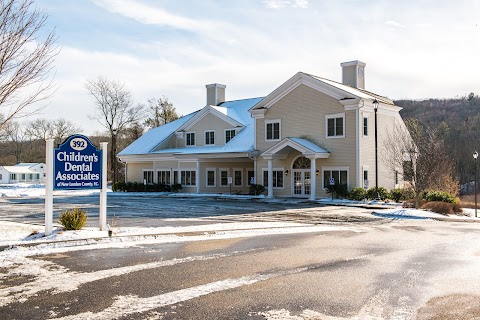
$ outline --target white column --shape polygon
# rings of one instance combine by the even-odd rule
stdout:
[[[197,160],[196,165],[196,191],[198,195],[200,192],[200,161]]]
[[[316,171],[316,159],[314,158],[312,159],[311,160],[311,171],[310,176],[311,174],[310,181],[310,188],[311,188],[310,200],[315,200],[316,198],[316,178],[317,180]]]
[[[273,198],[273,161],[272,159],[268,159],[268,193],[267,198]]]
[[[102,184],[100,192],[100,197],[99,220],[99,227],[100,231],[107,231],[107,169],[108,147],[107,149],[108,142],[101,142],[102,156],[102,180],[101,184]]]
[[[53,218],[53,189],[54,175],[53,171],[54,163],[53,155],[54,151],[54,139],[46,139],[46,170],[45,193],[45,236],[49,236],[52,232]]]
[[[178,164],[177,175],[177,183],[180,184],[181,184],[181,163],[179,160]]]
[[[156,184],[158,184],[158,175],[156,171],[156,163],[157,162],[153,161],[153,167],[152,165],[153,171],[153,182]]]

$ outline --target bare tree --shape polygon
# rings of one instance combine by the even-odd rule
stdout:
[[[27,139],[27,135],[25,133],[24,126],[23,128],[19,122],[10,121],[2,128],[7,138],[7,143],[9,147],[15,158],[15,163],[19,163],[24,161],[24,152]]]
[[[110,163],[111,165],[113,182],[117,182],[117,160],[116,162],[117,145],[116,141],[117,135],[121,133],[130,125],[140,121],[143,109],[142,105],[133,106],[131,98],[131,93],[126,89],[124,85],[118,82],[107,79],[103,77],[99,77],[96,79],[87,81],[86,88],[94,98],[97,108],[96,113],[89,118],[94,119],[107,129],[112,139]]]
[[[439,130],[422,126],[417,120],[407,119],[405,122],[406,126],[397,126],[387,133],[386,137],[383,142],[383,151],[381,155],[383,161],[390,172],[397,172],[409,186],[418,199],[422,192],[432,189],[453,192],[458,191],[458,183],[454,177],[455,168],[454,161],[449,158],[446,149],[444,141]]]
[[[56,40],[55,31],[44,32],[47,17],[46,13],[36,8],[32,8],[33,0],[2,0],[0,11],[0,104],[5,116],[0,122],[0,128],[13,119],[34,113],[44,106],[38,107],[35,110],[25,113],[27,107],[49,98],[54,92],[53,78],[49,76],[55,56],[59,53],[55,44]]]
[[[163,96],[163,97],[158,99],[154,98],[148,100],[148,108],[149,118],[145,121],[145,125],[151,128],[155,128],[175,120],[179,118],[179,116],[176,112],[176,110],[172,103],[168,101],[168,97]]]
[[[54,120],[49,120],[42,118],[40,118],[30,122],[26,127],[26,134],[32,139],[44,140],[48,138],[51,138],[55,139],[55,144],[59,144],[65,140],[69,136],[73,134],[81,132],[81,129],[75,125],[71,122],[62,118]]]

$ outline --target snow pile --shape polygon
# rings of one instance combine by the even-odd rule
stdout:
[[[13,242],[17,242],[32,238],[32,236],[41,232],[44,230],[44,226],[38,226],[34,225],[17,223],[5,221],[0,221],[0,244],[8,244]]]
[[[45,184],[35,184],[19,183],[17,184],[4,184],[0,185],[0,197],[45,197]],[[100,190],[94,189],[85,189],[83,190],[57,190],[53,192],[54,196],[79,196],[86,195],[99,194]],[[111,192],[111,188],[107,188],[107,192]]]

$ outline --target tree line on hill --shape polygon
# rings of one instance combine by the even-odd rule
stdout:
[[[431,157],[437,159],[438,166],[450,163],[448,170],[452,177],[459,186],[462,193],[471,193],[473,188],[473,182],[475,178],[475,162],[473,155],[475,151],[480,151],[480,96],[471,93],[466,96],[449,99],[400,100],[395,101],[395,104],[403,108],[400,113],[402,117],[406,122],[415,121],[421,130],[435,137],[427,143],[430,145],[441,146],[432,151]]]

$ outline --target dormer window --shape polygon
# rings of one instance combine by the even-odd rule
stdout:
[[[215,131],[206,131],[205,134],[205,145],[215,145]]]
[[[227,143],[232,139],[233,139],[234,136],[235,138],[236,133],[235,129],[229,129],[225,130],[225,143]]]
[[[195,132],[187,132],[186,135],[186,146],[195,146]]]

